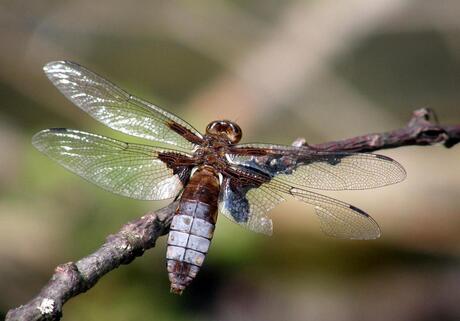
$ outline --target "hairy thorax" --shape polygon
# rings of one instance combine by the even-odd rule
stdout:
[[[197,149],[194,154],[194,158],[198,160],[200,165],[206,165],[211,166],[217,170],[222,169],[227,165],[227,160],[225,155],[229,152],[229,142],[223,138],[217,136],[211,135],[205,135],[204,139],[204,143],[199,147]]]

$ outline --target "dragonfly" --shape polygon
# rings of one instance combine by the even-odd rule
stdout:
[[[56,61],[44,65],[44,72],[64,96],[99,122],[119,132],[146,140],[146,144],[130,143],[73,129],[55,128],[43,130],[34,135],[32,142],[37,149],[72,172],[110,192],[139,200],[159,200],[175,198],[179,201],[170,226],[167,244],[166,264],[172,292],[180,295],[196,276],[202,266],[213,236],[218,214],[254,232],[272,235],[273,224],[267,213],[289,196],[313,206],[323,232],[330,236],[347,239],[374,239],[380,237],[380,229],[375,220],[362,210],[354,206],[311,190],[357,190],[381,187],[402,181],[406,175],[404,168],[396,161],[386,156],[368,153],[331,152],[323,151],[307,146],[296,146],[256,143],[239,144],[243,130],[235,123],[228,120],[211,121],[203,134],[174,114],[129,93],[93,72],[76,63],[68,61]]]

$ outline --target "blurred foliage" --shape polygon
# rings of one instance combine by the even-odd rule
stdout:
[[[397,112],[410,104],[414,106],[436,106],[436,111],[441,115],[452,111],[457,123],[460,119],[460,114],[457,107],[460,96],[458,86],[460,71],[460,62],[445,42],[443,34],[432,30],[420,32],[410,32],[395,34],[377,34],[361,44],[337,63],[337,69],[339,73],[361,91],[365,92],[378,103],[385,106],[395,106],[394,110],[401,118],[408,114],[405,110]],[[389,91],[396,94],[388,95]]]

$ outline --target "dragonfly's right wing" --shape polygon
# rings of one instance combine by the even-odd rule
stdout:
[[[202,135],[190,125],[178,117],[152,104],[130,94],[98,75],[75,63],[67,61],[48,62],[44,67],[44,71],[53,84],[71,101],[94,118],[111,128],[130,135],[172,145],[190,151],[194,149],[195,145],[201,143]]]
[[[74,130],[60,128],[44,130],[34,136],[32,142],[36,148],[66,168],[93,183],[111,192],[136,199],[147,200],[157,200],[175,197],[181,191],[188,180],[193,163],[190,155],[173,150],[163,149],[141,144],[131,144],[101,136]]]

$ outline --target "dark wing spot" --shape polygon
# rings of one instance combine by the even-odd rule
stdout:
[[[247,222],[249,218],[250,206],[248,201],[245,196],[249,188],[245,188],[241,186],[234,183],[233,179],[226,178],[223,183],[221,195],[220,196],[225,205],[224,205],[226,209],[237,222]]]
[[[271,180],[272,176],[251,168],[252,169],[241,167],[236,168],[228,167],[223,172],[225,178],[221,188],[220,201],[224,203],[225,208],[237,222],[242,223],[249,221],[250,208],[250,204],[246,196],[251,189],[260,187],[262,184]]]
[[[50,128],[49,131],[52,132],[66,132],[69,131],[65,128]]]
[[[366,217],[370,217],[369,216],[367,213],[360,209],[352,205],[349,205],[349,208],[354,211],[357,212],[362,215]]]
[[[328,158],[327,161],[328,164],[333,166],[337,165],[341,162],[341,158],[339,157],[330,157],[332,158]]]
[[[382,159],[388,161],[394,162],[395,161],[391,158],[383,155],[376,154],[372,154],[375,155],[376,158]]]

